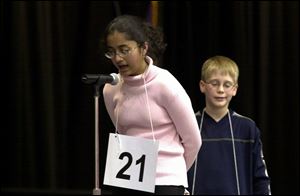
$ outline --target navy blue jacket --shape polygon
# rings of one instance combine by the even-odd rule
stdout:
[[[253,194],[271,194],[270,187],[270,180],[268,176],[265,162],[262,151],[262,144],[260,138],[260,131],[257,127],[254,121],[246,117],[240,115],[230,110],[231,119],[226,115],[218,123],[206,113],[204,114],[202,128],[200,127],[201,121],[201,115],[198,111],[196,115],[200,129],[203,142],[196,161],[188,173],[189,188],[188,189],[191,194],[193,190],[195,195],[205,194],[203,195],[213,194],[215,195],[222,194],[220,195],[231,194],[229,195],[238,194],[238,188],[240,193],[248,195]],[[231,120],[234,139],[235,148],[233,151],[233,143],[229,120]],[[195,166],[197,163],[196,173],[194,177]]]

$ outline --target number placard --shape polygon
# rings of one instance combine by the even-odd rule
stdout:
[[[158,141],[137,137],[129,136],[118,134],[110,133],[107,153],[106,164],[104,179],[104,184],[149,192],[154,192],[155,188],[156,166],[157,162],[158,148],[159,144]]]

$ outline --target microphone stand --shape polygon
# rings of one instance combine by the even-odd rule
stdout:
[[[119,81],[119,77],[117,74],[113,73],[108,76],[96,74],[87,74],[83,75],[81,79],[84,83],[89,84],[94,84],[95,94],[94,93],[95,109],[95,187],[93,190],[93,195],[101,195],[101,190],[99,187],[99,107],[98,102],[100,93],[99,90],[100,86],[105,83],[109,83],[113,85],[117,84]]]
[[[95,186],[93,190],[93,195],[101,195],[101,190],[99,187],[99,106],[98,102],[100,93],[99,90],[100,85],[98,81],[94,86],[95,90],[94,98],[95,104]]]

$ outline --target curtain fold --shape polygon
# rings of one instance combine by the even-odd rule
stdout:
[[[111,19],[120,14],[132,14],[140,16],[163,28],[168,46],[162,67],[168,69],[182,84],[191,98],[195,111],[204,107],[204,96],[200,93],[198,85],[202,63],[209,57],[215,55],[225,55],[235,60],[240,68],[240,75],[238,95],[232,100],[231,107],[238,112],[255,120],[261,130],[265,157],[271,181],[272,194],[292,194],[299,193],[299,29],[299,3],[294,1],[279,1],[271,2],[245,1],[224,2],[210,1],[196,4],[192,1],[174,2],[148,1],[144,2],[132,1],[93,1],[89,2],[73,1],[2,1],[1,6],[3,20],[3,42],[5,79],[5,125],[2,131],[2,143],[4,153],[1,191],[12,192],[23,190],[84,190],[88,192],[94,185],[94,110],[93,87],[85,86],[81,81],[81,75],[85,73],[102,73],[107,74],[117,71],[111,63],[104,58],[103,51],[99,50],[100,39],[105,27]],[[102,183],[105,164],[108,133],[114,130],[106,111],[102,97],[99,98],[100,112],[100,179]]]

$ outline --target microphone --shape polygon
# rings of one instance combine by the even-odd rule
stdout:
[[[119,76],[119,75],[115,73],[111,73],[110,75],[96,74],[86,74],[82,76],[82,82],[86,83],[87,84],[96,84],[100,85],[101,84],[110,83],[111,85],[115,85],[120,81]]]

